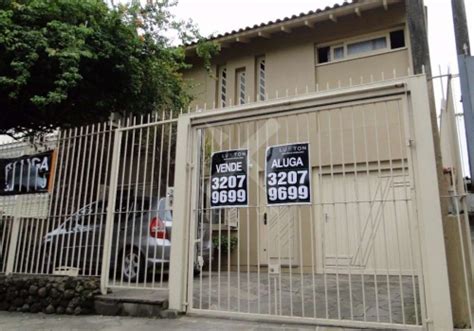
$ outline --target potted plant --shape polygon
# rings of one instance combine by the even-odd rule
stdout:
[[[218,268],[219,258],[220,255],[221,266],[221,270],[224,270],[223,266],[227,267],[228,263],[228,257],[237,246],[238,242],[238,238],[232,235],[229,237],[227,233],[224,233],[219,236],[214,237],[212,241],[214,249],[214,256],[213,260],[214,268]]]

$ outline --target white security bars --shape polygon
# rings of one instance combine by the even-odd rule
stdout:
[[[50,181],[53,177],[49,175],[52,170],[54,154],[52,151],[56,148],[56,137],[52,135],[41,138],[30,139],[29,142],[14,142],[0,145],[0,156],[2,168],[0,177],[2,178],[0,200],[0,273],[23,272],[38,272],[39,268],[40,245],[43,229],[47,223],[48,207],[50,201],[48,191],[52,185]]]
[[[24,274],[41,274],[81,276],[100,276],[105,265],[110,279],[110,286],[125,287],[163,288],[167,286],[172,220],[172,204],[177,114],[164,112],[147,116],[129,118],[115,123],[103,123],[65,130],[46,142],[8,144],[0,146],[0,159],[14,158],[54,149],[52,188],[49,193],[4,196],[0,198],[0,272]],[[112,217],[111,233],[106,234],[106,221],[109,213]],[[112,192],[115,197],[113,204],[108,200]],[[114,140],[118,135],[124,138],[120,141]],[[108,242],[103,242],[108,234]],[[113,205],[108,213],[107,207]],[[104,255],[104,247],[108,248]]]
[[[174,197],[186,203],[190,211],[175,212],[180,231],[174,233],[173,256],[170,278],[170,307],[200,314],[347,326],[422,329],[429,320],[440,330],[452,328],[451,311],[444,245],[439,200],[436,188],[428,188],[427,181],[436,181],[434,151],[426,104],[422,106],[426,96],[426,79],[422,76],[399,82],[389,82],[305,96],[300,98],[255,104],[212,113],[192,114],[182,120],[190,122],[193,129],[189,137],[187,160],[178,166],[179,182],[187,182],[187,188]],[[249,167],[248,207],[223,206],[216,208],[211,206],[211,156],[218,152],[247,150]],[[311,202],[296,199],[298,177],[290,176],[291,169],[276,184],[279,203],[275,205],[268,203],[265,168],[268,148],[288,144],[309,146],[311,182],[301,179],[300,187],[310,186]],[[187,298],[181,289],[184,269],[172,266],[189,260],[187,278]],[[304,162],[288,160],[275,167],[304,166]],[[188,236],[189,246],[182,246],[183,236]],[[280,203],[292,199],[297,203]],[[186,154],[179,153],[181,162]],[[188,247],[190,253],[181,255]],[[430,209],[425,198],[432,202]]]
[[[152,117],[128,120],[123,127],[116,130],[114,141],[114,153],[111,183],[106,207],[108,207],[105,248],[102,259],[107,263],[103,269],[103,280],[107,279],[107,287],[150,288],[167,288],[167,275],[169,267],[173,220],[173,188],[175,161],[177,115],[170,112],[163,112]],[[178,200],[178,208],[181,208]]]
[[[199,204],[195,212],[197,242],[212,236],[214,246],[195,246],[197,261],[192,265],[199,277],[193,281],[193,308],[286,316],[355,320],[417,325],[421,323],[419,279],[419,246],[415,240],[416,228],[413,213],[412,178],[407,159],[401,100],[386,100],[293,115],[288,115],[200,129],[200,167]],[[313,204],[299,206],[282,204],[273,207],[267,203],[264,172],[265,151],[269,146],[302,142],[309,142],[313,176],[312,180]],[[209,209],[209,157],[215,151],[248,149],[252,166],[250,174],[250,207],[235,209]],[[278,176],[280,181],[287,180],[282,176]]]

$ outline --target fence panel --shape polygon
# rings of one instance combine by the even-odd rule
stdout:
[[[118,154],[115,158],[115,186],[110,189],[114,191],[115,200],[108,203],[111,223],[109,226],[111,234],[104,258],[110,257],[108,268],[109,273],[108,286],[126,288],[166,288],[170,257],[173,218],[172,205],[175,160],[177,117],[171,112],[164,112],[151,117],[130,119],[118,132],[116,144],[119,144]]]
[[[263,317],[356,326],[381,326],[399,328],[421,328],[423,321],[421,250],[417,232],[419,227],[415,212],[415,186],[410,158],[411,151],[407,144],[406,103],[404,95],[317,108],[308,107],[298,112],[289,111],[239,119],[229,119],[196,126],[194,148],[198,150],[193,159],[193,180],[197,192],[191,199],[190,257],[188,282],[190,311],[207,314]],[[312,202],[307,204],[271,206],[267,201],[266,151],[271,147],[308,142],[311,168]],[[248,207],[211,208],[211,159],[214,152],[248,150],[249,174]],[[211,238],[212,245],[205,245],[207,238]]]

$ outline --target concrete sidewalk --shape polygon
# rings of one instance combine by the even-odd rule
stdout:
[[[355,330],[351,329],[332,328],[309,326],[302,326],[287,324],[281,324],[250,322],[222,319],[183,316],[177,319],[157,319],[95,316],[80,316],[32,314],[0,312],[0,331],[44,330],[53,331],[59,330],[63,331],[82,330],[92,331],[99,330],[103,331],[114,330],[136,331],[161,330],[217,330],[222,331],[237,330],[280,331],[301,330],[330,331]]]

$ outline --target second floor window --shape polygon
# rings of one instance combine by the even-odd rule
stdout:
[[[218,93],[217,102],[219,107],[226,107],[227,91],[227,71],[226,67],[220,67],[219,69],[218,82]]]
[[[266,65],[265,58],[266,57],[262,56],[256,59],[256,100],[259,101],[264,101],[266,98],[266,89],[265,85],[266,80],[265,73]]]
[[[236,104],[237,104],[241,105],[246,103],[246,75],[245,68],[241,68],[243,69],[237,69],[236,72]]]
[[[317,60],[318,64],[359,57],[371,54],[405,47],[405,42],[404,29],[400,30],[396,30],[380,34],[371,38],[367,38],[362,40],[340,42],[336,44],[325,46],[319,46],[316,48]]]

